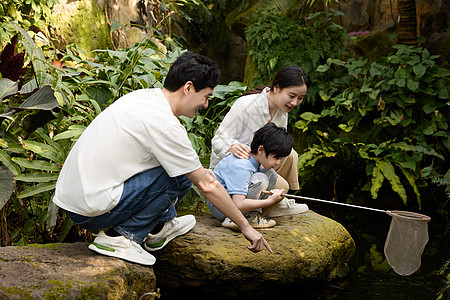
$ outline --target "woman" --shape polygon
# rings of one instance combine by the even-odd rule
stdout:
[[[210,168],[214,168],[217,163],[225,156],[230,153],[241,159],[246,159],[250,158],[250,143],[254,133],[257,130],[267,123],[272,122],[279,126],[287,128],[288,118],[288,114],[293,108],[302,103],[309,86],[309,79],[302,69],[297,66],[287,66],[278,71],[270,87],[265,87],[260,93],[247,95],[242,96],[235,102],[217,130],[212,141],[212,150],[210,162]],[[278,175],[277,183],[275,188],[282,189],[286,191],[299,189],[298,175],[297,170],[298,154],[293,150],[289,156],[284,159],[275,169]],[[287,205],[291,211],[296,202],[285,200],[280,203],[279,207]],[[272,217],[276,217],[276,208],[271,211]]]

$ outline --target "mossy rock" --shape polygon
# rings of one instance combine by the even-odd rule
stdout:
[[[94,57],[92,51],[98,49],[111,49],[111,42],[109,25],[106,20],[105,14],[102,9],[95,0],[80,0],[67,3],[69,1],[62,1],[53,7],[52,18],[52,22],[49,30],[55,45],[60,50],[64,50],[67,45],[71,44],[75,44],[85,51],[87,56]]]
[[[152,268],[122,261],[122,260],[99,255],[89,251],[87,243],[66,243],[64,244],[32,245],[21,247],[0,247],[0,299],[137,299],[144,294],[156,291],[156,279]]]
[[[274,228],[259,230],[271,246],[273,254],[265,250],[254,254],[245,247],[249,243],[240,232],[236,232],[221,226],[219,222],[209,215],[197,216],[197,224],[189,233],[173,240],[163,249],[154,253],[157,258],[157,262],[154,267],[158,282],[171,287],[210,287],[228,286],[240,291],[259,290],[264,289],[272,285],[300,283],[309,280],[316,280],[327,281],[340,277],[345,276],[348,270],[348,261],[355,253],[355,243],[346,229],[340,224],[331,219],[320,215],[310,210],[301,214],[276,218],[277,224]]]

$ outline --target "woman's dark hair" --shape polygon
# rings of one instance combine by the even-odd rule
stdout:
[[[310,82],[309,78],[306,74],[302,69],[302,68],[297,66],[291,65],[292,66],[287,66],[281,69],[277,72],[270,88],[273,92],[275,86],[277,86],[281,89],[292,86],[301,86],[305,85],[309,89]],[[268,86],[260,86],[252,90],[244,92],[244,95],[252,94],[261,93],[263,89]]]
[[[257,153],[259,146],[263,146],[266,154],[266,156],[273,155],[277,158],[282,158],[287,156],[291,153],[293,146],[293,138],[289,134],[285,128],[276,126],[273,122],[269,122],[254,133],[253,139],[251,143],[251,151],[254,155]]]
[[[184,85],[188,81],[192,81],[195,91],[201,90],[207,87],[213,88],[218,85],[220,76],[220,70],[216,63],[207,57],[205,56],[188,51],[182,54],[171,66],[164,82],[164,88],[172,92],[176,91]]]
[[[279,70],[276,75],[272,83],[271,90],[273,90],[276,85],[281,89],[292,86],[301,86],[305,85],[308,89],[310,84],[309,78],[302,69],[301,67],[295,66],[287,66]]]

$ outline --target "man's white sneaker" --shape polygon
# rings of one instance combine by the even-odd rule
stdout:
[[[102,229],[94,240],[88,247],[90,249],[96,252],[104,255],[118,258],[132,262],[141,264],[146,265],[153,265],[157,259],[155,257],[146,251],[137,243],[123,236],[112,237],[105,234],[105,233]]]
[[[188,232],[195,226],[196,222],[194,215],[186,215],[179,217],[175,218],[165,223],[164,226],[160,232],[156,234],[148,234],[145,240],[144,244],[144,248],[149,251],[156,251],[161,249],[169,242],[176,237],[184,234]]]
[[[305,212],[309,210],[308,206],[305,204],[300,204],[296,203],[294,199],[290,199],[284,198],[284,199],[280,201],[278,205],[271,209],[267,215],[267,217],[277,217],[282,216],[293,215]]]
[[[276,225],[276,221],[271,219],[270,220],[262,217],[260,215],[256,215],[251,217],[247,218],[248,221],[251,226],[256,229],[270,228],[275,226]],[[240,231],[240,228],[233,222],[232,222],[227,216],[223,222],[222,221],[222,226],[233,230]]]

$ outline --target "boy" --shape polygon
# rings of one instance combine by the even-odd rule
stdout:
[[[241,212],[243,212],[252,227],[257,228],[267,228],[275,226],[276,222],[273,220],[268,220],[264,217],[269,213],[271,209],[284,198],[280,195],[285,192],[280,189],[272,190],[277,180],[277,174],[273,169],[279,164],[282,158],[289,155],[293,147],[293,139],[284,128],[276,126],[275,124],[270,122],[255,132],[250,146],[251,150],[251,155],[250,159],[242,159],[238,158],[233,155],[229,155],[222,159],[217,165],[214,170],[217,179],[225,188],[235,204]],[[213,216],[221,222],[224,227],[238,230],[240,228],[235,224],[208,201],[208,205]],[[266,190],[271,190],[273,195],[268,196],[261,193]]]

